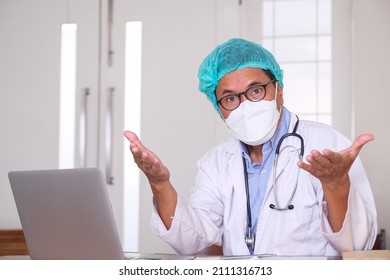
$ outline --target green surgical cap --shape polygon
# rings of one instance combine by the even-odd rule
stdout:
[[[215,91],[220,79],[227,74],[233,71],[248,68],[258,68],[270,71],[278,81],[279,85],[283,88],[283,72],[272,54],[267,50],[258,44],[243,39],[233,38],[218,46],[204,59],[199,68],[198,74],[199,82],[199,90],[204,93],[211,102],[219,114],[220,112],[217,102]]]

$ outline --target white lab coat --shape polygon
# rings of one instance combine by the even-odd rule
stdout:
[[[275,202],[272,170],[258,220],[254,254],[270,253],[280,255],[335,256],[346,250],[358,250],[371,249],[375,241],[377,229],[376,210],[371,188],[360,160],[357,157],[350,171],[351,186],[348,201],[348,208],[342,229],[333,234],[327,218],[327,205],[323,198],[323,191],[319,180],[302,169],[299,175],[298,187],[292,202],[294,210],[278,211],[270,209],[269,205]],[[198,173],[188,199],[179,196],[171,228],[167,230],[153,207],[151,224],[154,232],[167,242],[180,254],[195,254],[213,244],[222,245],[224,255],[245,255],[250,253],[245,241],[247,211],[241,148],[238,140],[231,138],[207,153],[198,163]],[[300,120],[297,131],[304,139],[305,157],[312,149],[340,151],[350,146],[351,142],[331,127],[313,122]],[[276,180],[278,198],[281,208],[285,205],[291,195],[297,177],[297,153],[287,149],[280,154],[277,169]],[[287,137],[282,146],[291,145],[299,149],[299,143],[295,137]],[[295,124],[297,118],[291,113],[290,133]]]

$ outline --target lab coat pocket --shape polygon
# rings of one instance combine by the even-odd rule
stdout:
[[[318,208],[318,204],[315,203],[304,207],[296,207],[292,210],[278,211],[276,214],[276,222],[274,244],[274,248],[279,248],[283,254],[294,255],[309,255],[320,254],[318,246],[321,242],[322,239],[320,225],[320,220]]]

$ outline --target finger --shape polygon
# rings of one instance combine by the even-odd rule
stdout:
[[[132,143],[130,145],[130,150],[133,156],[135,161],[141,161],[145,160],[143,158],[143,156],[144,158],[143,153],[146,151],[139,148],[136,144]]]
[[[307,171],[308,171],[309,167],[310,169],[310,164],[308,164],[300,160],[301,161],[298,161],[297,165],[301,168]]]
[[[323,173],[324,170],[327,170],[331,163],[330,162],[326,157],[317,150],[312,150],[310,154],[306,156],[306,159],[307,163],[300,161],[297,164],[298,166],[311,174],[315,176],[318,176]]]
[[[155,160],[154,158],[154,160],[151,167],[153,172],[157,173],[156,174],[161,172],[163,168],[163,165],[161,161],[160,160],[156,158]]]
[[[311,153],[311,155],[307,157],[307,159],[309,163],[317,168],[325,167],[326,166],[330,164],[329,160],[322,154],[318,151],[317,150],[313,150]]]
[[[141,162],[142,162],[143,167],[153,171],[155,165],[159,166],[163,166],[162,162],[161,161],[154,153],[147,149],[144,149],[137,153],[141,156],[137,159]]]
[[[311,164],[303,162],[304,161],[298,161],[297,166],[306,171],[314,176],[314,174],[316,170]]]
[[[325,149],[323,152],[324,157],[330,162],[328,163],[340,163],[338,162],[342,161],[342,157],[340,153],[335,152],[328,149]]]
[[[306,160],[310,166],[309,170],[306,171],[308,171],[312,174],[319,174],[331,167],[331,162],[322,154],[317,150],[313,150],[308,156],[307,154]]]
[[[158,158],[152,158],[154,159],[149,158],[149,159],[143,162],[142,163],[142,167],[141,169],[149,179],[157,178],[163,174],[164,165],[162,163]]]
[[[153,164],[156,158],[155,156],[148,151],[142,151],[141,156],[142,154],[142,158],[141,158],[145,166],[151,167]]]
[[[139,152],[135,155],[134,156],[134,160],[140,169],[146,173],[144,174],[149,173],[149,172],[152,168],[152,167],[154,159],[151,158],[147,152]]]
[[[146,151],[148,151],[149,150],[145,148],[142,143],[139,139],[137,135],[133,132],[129,131],[124,131],[124,135],[130,142],[130,149],[133,155],[135,160],[138,161],[142,160],[142,153]]]

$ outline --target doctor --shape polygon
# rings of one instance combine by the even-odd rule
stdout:
[[[154,232],[167,242],[180,254],[196,254],[213,245],[222,246],[224,255],[274,254],[281,255],[317,255],[336,256],[347,250],[367,250],[373,247],[377,232],[376,210],[371,188],[358,155],[362,147],[374,137],[369,134],[362,134],[352,143],[331,127],[314,122],[301,120],[283,106],[283,73],[272,54],[258,44],[241,39],[232,39],[214,49],[204,60],[199,69],[199,88],[211,102],[234,136],[210,151],[198,163],[198,173],[188,199],[181,197],[170,183],[170,172],[154,153],[144,147],[135,134],[129,131],[124,133],[130,144],[130,149],[137,164],[147,177],[153,193],[154,203],[152,225]]]

